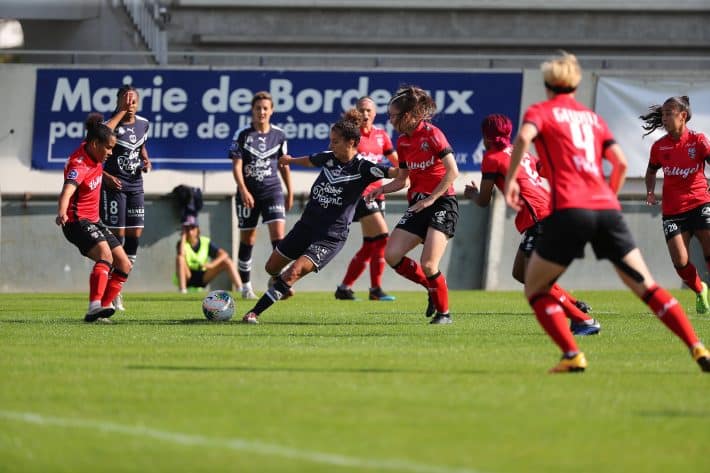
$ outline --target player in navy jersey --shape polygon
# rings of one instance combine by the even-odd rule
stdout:
[[[113,153],[104,166],[101,200],[101,219],[121,242],[132,265],[136,262],[137,252],[144,225],[144,198],[143,175],[151,170],[151,164],[146,147],[146,141],[148,137],[149,123],[147,119],[136,114],[139,100],[138,92],[131,85],[124,85],[117,92],[117,107],[112,117],[106,122],[107,126],[115,131],[117,141]],[[117,310],[125,310],[120,292],[113,303]]]
[[[273,249],[283,239],[285,228],[285,214],[293,205],[293,194],[289,166],[278,164],[279,158],[287,153],[287,143],[284,131],[269,122],[273,113],[273,100],[268,92],[263,91],[255,93],[252,100],[252,120],[251,125],[238,131],[228,153],[233,161],[233,174],[237,185],[236,210],[240,232],[240,244],[238,252],[238,263],[239,273],[242,280],[242,298],[247,299],[257,299],[250,281],[253,248],[256,242],[256,229],[260,215],[263,224],[267,224]],[[286,187],[286,195],[284,199],[279,173]]]
[[[95,262],[89,279],[89,308],[84,318],[85,322],[109,322],[108,317],[114,314],[115,309],[112,302],[121,289],[127,278],[131,268],[131,264],[123,248],[117,238],[100,220],[99,209],[103,164],[111,155],[117,141],[112,129],[102,123],[103,117],[99,114],[90,114],[86,122],[87,135],[79,148],[73,152],[65,164],[64,175],[64,184],[58,200],[58,211],[54,222],[61,227],[66,239],[77,247],[82,254]]]
[[[544,228],[527,266],[525,277],[525,293],[539,323],[562,352],[562,359],[549,371],[553,373],[579,372],[586,370],[587,362],[565,322],[565,308],[551,292],[551,285],[560,277],[575,258],[583,257],[585,246],[590,243],[597,258],[609,260],[622,280],[690,350],[691,355],[703,371],[710,372],[710,353],[700,341],[680,304],[668,291],[656,284],[635,243],[621,212],[621,206],[616,195],[624,184],[627,162],[624,153],[616,142],[603,119],[573,98],[582,77],[582,71],[574,55],[565,53],[541,65],[548,100],[531,105],[526,111],[514,144],[504,188],[506,202],[518,212],[523,206],[517,176],[521,161],[533,140],[551,186],[551,214],[545,219]],[[602,171],[602,157],[612,165],[608,183]]]
[[[258,323],[258,317],[266,309],[289,293],[294,283],[312,271],[318,271],[327,265],[344,246],[358,201],[369,184],[385,177],[394,177],[398,173],[397,169],[372,163],[362,158],[358,153],[357,149],[360,138],[360,127],[364,119],[362,114],[353,108],[331,127],[329,151],[298,158],[285,155],[278,160],[283,165],[294,163],[308,167],[318,167],[322,169],[311,188],[309,200],[299,221],[273,251],[266,264],[266,270],[275,282],[242,319],[244,323]]]
[[[395,129],[400,135],[396,143],[400,172],[395,180],[369,193],[368,198],[373,199],[384,193],[395,192],[409,185],[408,193],[409,207],[393,231],[385,249],[385,260],[396,272],[428,290],[429,302],[425,313],[428,318],[435,314],[430,324],[451,324],[452,320],[449,312],[448,289],[445,278],[439,269],[439,264],[450,238],[454,236],[458,215],[458,205],[452,185],[458,174],[458,170],[452,149],[443,133],[429,121],[436,112],[436,103],[421,87],[406,86],[399,89],[389,103],[389,118]],[[405,255],[419,244],[424,244],[419,264]]]

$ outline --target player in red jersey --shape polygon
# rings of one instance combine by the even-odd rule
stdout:
[[[435,324],[448,324],[452,322],[449,312],[447,281],[438,268],[450,237],[454,236],[458,215],[458,205],[452,185],[458,174],[458,170],[452,149],[443,133],[429,121],[436,111],[436,103],[421,87],[405,86],[399,89],[390,101],[388,110],[391,123],[400,135],[397,142],[400,172],[394,180],[368,194],[367,199],[373,199],[384,193],[394,192],[406,187],[409,180],[408,199],[410,205],[392,233],[385,250],[385,260],[395,271],[406,278],[428,289],[429,301],[426,314],[429,318],[436,312],[430,323]],[[424,246],[419,263],[407,257],[407,253],[423,242]]]
[[[103,164],[111,154],[116,142],[116,136],[111,128],[102,123],[103,117],[99,114],[90,114],[86,122],[87,135],[81,146],[74,151],[67,161],[64,172],[64,184],[58,200],[58,210],[55,222],[61,227],[66,238],[78,248],[81,254],[95,261],[89,280],[89,307],[84,319],[87,322],[108,322],[115,309],[112,302],[121,289],[127,278],[131,268],[131,263],[119,241],[100,219],[99,209]]]
[[[520,187],[520,195],[524,205],[516,215],[515,224],[517,229],[523,236],[514,260],[512,275],[519,282],[524,283],[525,268],[543,228],[542,220],[550,214],[550,202],[549,193],[543,180],[538,173],[538,158],[526,152],[521,159],[521,170],[518,174],[517,181]],[[495,186],[502,191],[509,166],[512,149],[510,141],[512,129],[512,122],[507,116],[500,114],[493,114],[486,117],[481,123],[483,141],[486,151],[483,156],[481,168],[482,176],[480,192],[473,180],[466,188],[464,194],[478,205],[484,207],[489,206]],[[589,308],[587,304],[574,298],[556,283],[551,286],[551,292],[565,308],[565,313],[571,321],[570,328],[574,335],[593,335],[598,333],[601,327],[598,321],[586,315]]]
[[[360,221],[363,235],[363,245],[350,262],[343,280],[336,290],[334,298],[344,300],[354,300],[355,296],[351,287],[369,264],[370,268],[370,279],[369,300],[394,301],[394,297],[385,293],[381,288],[382,278],[385,266],[385,249],[388,239],[388,229],[383,214],[385,207],[384,194],[375,199],[368,201],[363,197],[358,204],[353,221]],[[386,131],[373,126],[376,113],[376,106],[372,98],[366,96],[359,99],[357,103],[357,109],[365,116],[365,122],[360,130],[361,137],[358,147],[358,151],[363,158],[376,164],[384,164],[386,159],[394,166],[398,165],[397,154]],[[365,190],[363,195],[367,195],[371,191],[382,186],[382,181],[376,181]]]
[[[516,178],[523,157],[534,139],[538,154],[548,174],[551,187],[551,213],[545,221],[545,227],[527,267],[525,278],[525,293],[539,323],[562,351],[562,359],[549,372],[566,372],[585,371],[587,362],[565,322],[565,308],[550,291],[552,283],[564,272],[574,258],[583,257],[586,244],[590,242],[597,258],[610,259],[622,281],[645,302],[663,323],[684,342],[703,371],[710,372],[710,353],[700,341],[681,306],[673,296],[655,283],[623,218],[616,194],[623,185],[627,164],[625,156],[602,118],[575,100],[574,93],[581,79],[581,69],[574,55],[564,54],[542,64],[542,69],[548,100],[533,105],[525,112],[522,125],[515,140],[504,191],[507,203],[516,210],[521,210],[520,187]],[[602,158],[607,159],[613,167],[607,184],[602,172]]]
[[[706,314],[710,308],[708,302],[708,286],[701,279],[696,268],[689,260],[689,243],[692,236],[697,238],[702,248],[709,270],[710,268],[710,195],[704,171],[706,161],[710,160],[710,143],[705,135],[688,129],[686,123],[691,119],[691,111],[688,96],[670,97],[663,104],[650,107],[649,113],[640,117],[645,123],[643,127],[649,134],[661,127],[668,132],[651,146],[649,162],[645,177],[647,194],[646,201],[648,205],[656,205],[655,187],[657,171],[662,168],[664,178],[662,192],[663,230],[672,262],[678,274],[688,287],[696,293],[696,310],[698,314]]]

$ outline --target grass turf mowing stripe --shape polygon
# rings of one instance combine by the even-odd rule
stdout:
[[[329,465],[361,469],[385,470],[418,473],[484,473],[477,470],[414,463],[402,460],[390,459],[383,460],[360,458],[322,452],[303,450],[272,444],[235,438],[213,438],[199,435],[159,430],[143,426],[132,426],[94,420],[83,420],[45,416],[37,413],[27,412],[0,411],[0,418],[43,426],[55,426],[69,428],[91,429],[105,432],[150,438],[182,445],[208,447],[220,447],[236,451],[241,451]]]

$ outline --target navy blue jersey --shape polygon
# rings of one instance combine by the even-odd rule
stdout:
[[[147,119],[137,115],[133,124],[119,123],[115,129],[117,140],[111,156],[107,160],[104,165],[104,170],[110,174],[120,179],[122,183],[122,191],[143,191],[142,163],[141,152],[148,138],[149,123]]]
[[[339,162],[331,151],[312,154],[309,158],[314,166],[323,168],[311,188],[309,200],[301,218],[302,222],[317,230],[323,235],[341,239],[347,238],[349,226],[352,221],[357,204],[363,192],[368,185],[386,176],[388,166],[371,163],[358,154],[353,159],[346,163]]]
[[[287,143],[285,135],[282,129],[271,125],[268,133],[261,133],[250,126],[237,131],[229,152],[231,160],[241,159],[243,177],[247,188],[254,198],[258,199],[282,192],[281,182],[278,176],[278,159],[283,155],[287,154]]]

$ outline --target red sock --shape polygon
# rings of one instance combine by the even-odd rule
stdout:
[[[90,274],[90,287],[89,302],[100,301],[103,294],[107,286],[109,275],[111,269],[110,264],[105,261],[101,260],[96,262]]]
[[[440,271],[436,275],[432,276],[427,279],[428,285],[428,290],[434,304],[435,309],[439,313],[445,314],[449,312],[448,291],[447,283],[445,278]]]
[[[563,308],[567,317],[571,320],[577,322],[581,322],[591,320],[591,318],[577,307],[574,303],[575,301],[570,294],[557,284],[553,284],[550,290],[550,294],[558,300]]]
[[[121,290],[123,286],[127,279],[127,275],[126,274],[116,270],[114,270],[111,274],[102,297],[101,302],[102,307],[106,307],[112,302]]]
[[[385,248],[388,240],[387,236],[372,241],[372,247],[370,263],[370,272],[371,288],[381,287],[383,274],[385,267],[385,260],[384,256],[385,252]]]
[[[647,290],[642,298],[651,309],[666,326],[674,333],[690,348],[697,343],[699,340],[683,309],[676,299],[662,287],[656,285]]]
[[[368,240],[364,240],[361,248],[352,259],[348,266],[345,277],[344,278],[342,284],[349,287],[352,286],[362,273],[371,257],[372,246],[372,242]]]
[[[529,302],[535,313],[538,321],[546,332],[560,348],[563,353],[574,353],[579,351],[573,336],[568,327],[565,316],[565,312],[557,298],[548,293],[539,293],[530,297]]]
[[[420,265],[415,261],[407,257],[403,257],[401,261],[393,269],[399,274],[410,280],[427,288],[429,287],[427,279]]]
[[[690,261],[687,265],[681,268],[676,268],[677,273],[688,287],[696,293],[699,293],[702,289],[701,282],[702,282],[700,278],[696,268]]]

